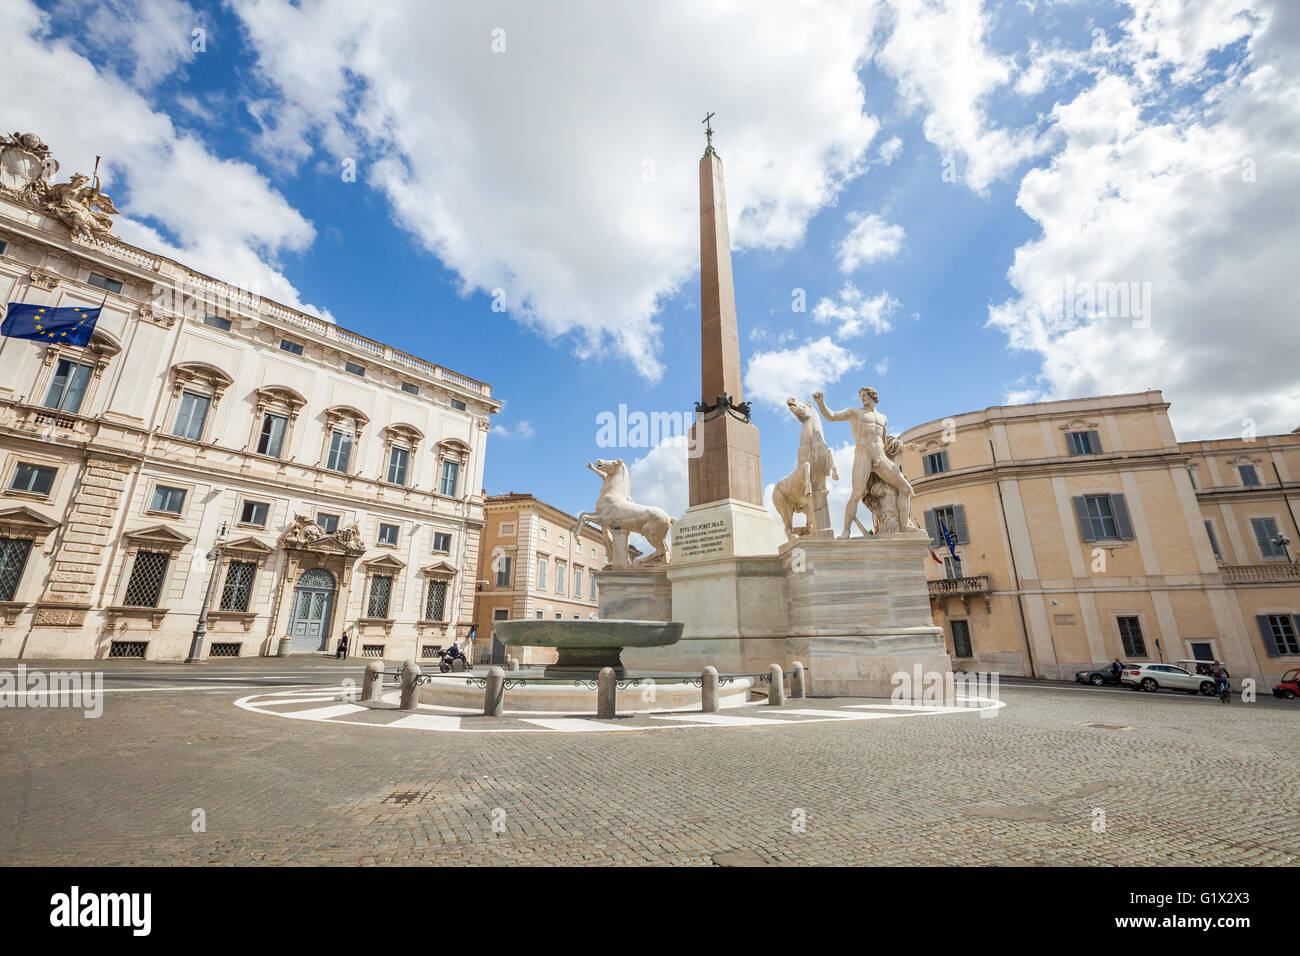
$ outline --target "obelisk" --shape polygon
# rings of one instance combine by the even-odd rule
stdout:
[[[711,144],[712,127],[707,129],[708,145],[699,163],[700,217],[701,370],[701,397],[691,435],[694,456],[689,459],[689,504],[693,506],[731,499],[762,506],[762,487],[758,429],[750,422],[748,405],[743,402],[742,375],[722,162]]]
[[[696,403],[696,419],[691,429],[688,459],[689,507],[673,528],[673,562],[677,567],[730,561],[747,556],[774,554],[784,537],[779,523],[764,506],[758,428],[751,422],[749,405],[744,402],[738,326],[734,292],[722,163],[711,143],[712,126],[707,127],[708,145],[699,163],[700,212],[701,400]],[[681,593],[697,588],[699,601],[714,602],[727,588],[736,589],[732,568],[715,568],[719,576],[711,586],[697,576]]]

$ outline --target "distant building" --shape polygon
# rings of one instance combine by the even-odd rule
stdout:
[[[603,569],[609,562],[607,544],[602,530],[586,523],[577,537],[572,533],[577,518],[529,494],[509,493],[486,497],[486,520],[479,559],[476,623],[476,654],[484,660],[490,653],[494,622],[502,620],[594,619],[598,613],[598,594],[594,572]],[[507,650],[525,664],[547,664],[556,660],[552,649],[530,647]]]
[[[488,385],[103,235],[73,239],[64,224],[12,188],[0,190],[0,293],[5,301],[105,307],[88,347],[0,338],[0,657],[184,659],[208,588],[220,529],[227,529],[212,595],[203,657],[279,653],[333,651],[344,628],[355,625],[354,655],[424,656],[470,629],[484,505],[480,496],[489,417],[500,408]]]
[[[1300,433],[1208,441],[1177,442],[1160,391],[990,408],[911,428],[901,438],[920,447],[903,451],[903,467],[916,489],[914,513],[925,521],[941,564],[927,564],[934,618],[945,630],[955,667],[1068,679],[1078,670],[1112,661],[1223,660],[1234,677],[1254,677],[1265,687],[1300,660],[1300,566],[1296,562],[1300,484]],[[954,533],[958,561],[953,560],[939,531],[940,520]]]

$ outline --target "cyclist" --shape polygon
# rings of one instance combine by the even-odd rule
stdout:
[[[1229,673],[1220,661],[1216,660],[1213,665],[1211,672],[1216,684],[1216,689],[1220,694],[1226,690],[1230,691]]]

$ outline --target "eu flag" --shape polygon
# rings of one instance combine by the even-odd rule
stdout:
[[[0,326],[0,335],[46,342],[56,342],[82,347],[88,345],[103,307],[56,307],[10,302],[3,322]]]
[[[941,535],[954,561],[960,563],[960,559],[956,553],[955,548],[957,540],[954,534],[950,531],[942,518],[938,518],[938,522]]]

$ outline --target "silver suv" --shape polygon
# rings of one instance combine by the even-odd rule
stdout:
[[[1121,682],[1126,686],[1152,692],[1164,689],[1180,691],[1193,694],[1200,693],[1207,696],[1215,696],[1217,692],[1215,682],[1213,678],[1195,674],[1179,666],[1159,663],[1132,663],[1126,664],[1121,675]]]

